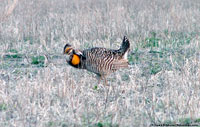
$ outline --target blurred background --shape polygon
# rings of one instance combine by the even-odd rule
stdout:
[[[64,127],[71,126],[149,126],[152,124],[189,124],[200,125],[200,73],[200,57],[199,53],[200,49],[200,0],[81,0],[33,0],[0,0],[0,112],[0,126],[45,126],[49,127],[60,126]],[[94,47],[103,47],[115,49],[119,48],[124,34],[129,38],[131,45],[131,50],[128,57],[130,65],[129,69],[120,70],[108,77],[109,87],[98,84],[95,75],[87,71],[75,69],[66,64],[63,52],[64,44],[69,43],[79,49],[84,49]]]

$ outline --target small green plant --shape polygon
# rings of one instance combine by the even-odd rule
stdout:
[[[3,57],[9,59],[15,58],[13,59],[22,58],[22,54],[8,54]]]
[[[198,118],[193,122],[197,123],[200,123],[200,118]]]
[[[97,90],[98,86],[96,84],[94,87],[94,90]]]
[[[61,124],[61,127],[68,127],[68,125],[64,122],[59,123]]]
[[[98,127],[103,127],[103,124],[100,122],[99,122],[95,125]]]
[[[157,63],[156,63],[150,67],[150,73],[154,75],[161,71],[161,68],[159,64]]]
[[[44,67],[44,65],[45,57],[43,56],[34,56],[30,59],[32,60],[31,64],[38,65],[42,67]]]
[[[18,52],[16,49],[11,49],[7,52],[15,53],[19,53]]]
[[[128,60],[130,64],[133,64],[133,56],[132,55],[128,57]]]
[[[0,111],[4,111],[7,110],[7,105],[5,103],[1,103],[3,104],[0,104]]]
[[[113,124],[105,122],[103,123],[104,122],[99,122],[95,124],[94,123],[94,127],[119,127],[119,125],[117,124]]]
[[[139,57],[138,48],[139,47],[135,48],[135,50],[129,54],[128,59],[129,63],[132,64],[135,62],[138,62],[139,61]]]
[[[147,104],[151,104],[151,100],[149,98],[145,98],[145,103]]]
[[[163,52],[158,51],[154,51],[152,50],[150,51],[148,52],[152,54],[153,54],[157,55],[156,54],[161,58],[163,57]]]
[[[9,54],[4,55],[4,58],[9,59],[13,59],[22,58],[23,55],[18,53],[19,52],[15,49],[12,49],[8,50],[8,52]]]
[[[49,121],[47,124],[48,127],[53,127],[54,126],[54,122],[53,121]]]
[[[184,118],[179,120],[180,124],[188,125],[192,123],[192,122],[191,118]]]
[[[174,124],[174,122],[170,120],[167,120],[163,122],[165,123],[163,124],[172,125]]]
[[[169,31],[170,30],[166,29],[164,31],[165,36],[168,36],[169,35]]]
[[[161,39],[157,38],[157,36],[156,32],[151,32],[151,37],[146,38],[145,41],[145,46],[144,44],[143,48],[150,47],[152,49],[154,47],[159,47],[159,40]]]

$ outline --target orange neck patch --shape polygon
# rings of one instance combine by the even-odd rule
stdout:
[[[74,54],[73,53],[72,61],[71,61],[73,65],[78,65],[80,62],[80,57],[78,55]]]

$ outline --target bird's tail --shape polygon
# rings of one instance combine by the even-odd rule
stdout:
[[[117,50],[123,54],[125,54],[128,50],[130,48],[130,44],[128,38],[125,36],[124,36],[122,44],[119,50]]]

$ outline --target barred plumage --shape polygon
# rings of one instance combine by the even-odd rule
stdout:
[[[129,41],[126,36],[124,36],[123,41],[121,47],[117,50],[110,49],[97,47],[89,49],[83,50],[84,51],[74,49],[71,45],[67,44],[65,45],[64,50],[64,54],[65,54],[69,55],[69,59],[67,59],[67,62],[72,66],[76,68],[82,69],[86,69],[100,76],[100,77],[105,79],[105,76],[121,68],[128,68],[128,61],[127,56],[130,45]]]

